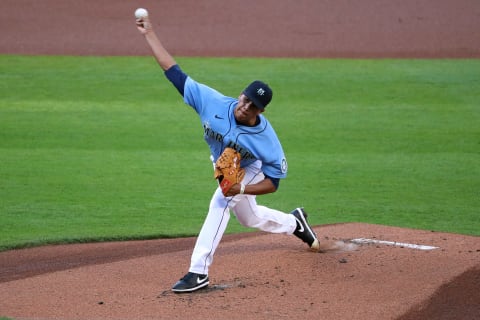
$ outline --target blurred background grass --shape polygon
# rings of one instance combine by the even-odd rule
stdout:
[[[119,240],[196,235],[200,228],[215,186],[199,120],[167,80],[151,57],[41,57],[0,55],[0,249],[65,242]],[[274,91],[273,101],[265,113],[277,131],[289,161],[289,175],[281,184],[277,193],[258,197],[259,203],[287,212],[298,206],[304,206],[311,215],[312,225],[354,221],[480,235],[480,125],[480,60],[396,60],[177,58],[183,69],[195,79],[235,98],[251,80],[261,79],[269,83]],[[228,233],[249,231],[232,219],[228,229]]]

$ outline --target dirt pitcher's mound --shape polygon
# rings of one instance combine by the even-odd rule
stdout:
[[[364,224],[339,224],[314,228],[321,237],[322,253],[311,253],[296,237],[260,233],[226,236],[219,249],[210,275],[211,283],[210,288],[194,293],[177,295],[170,291],[171,285],[187,271],[194,239],[138,241],[123,243],[86,244],[28,249],[0,253],[1,270],[17,269],[19,273],[30,268],[22,277],[10,271],[10,280],[4,276],[0,285],[0,315],[23,319],[276,319],[289,319],[296,317],[335,319],[475,319],[480,316],[480,238],[441,233]],[[32,271],[37,260],[48,272]]]

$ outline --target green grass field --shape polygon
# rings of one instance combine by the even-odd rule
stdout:
[[[51,243],[189,236],[199,231],[215,186],[199,120],[166,79],[152,57],[58,57],[0,56],[0,250]],[[311,215],[312,225],[353,221],[468,234],[480,236],[480,60],[342,60],[300,59],[178,58],[183,69],[193,77],[229,95],[236,96],[252,79],[263,79],[273,87],[274,98],[266,113],[282,142],[289,162],[289,177],[283,181],[277,193],[257,198],[260,203],[288,212],[296,206],[304,206]],[[232,219],[228,233],[249,231]]]

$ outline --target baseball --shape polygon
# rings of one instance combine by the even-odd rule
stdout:
[[[148,11],[146,9],[142,8],[138,8],[135,12],[135,17],[138,19],[144,18],[148,16]]]

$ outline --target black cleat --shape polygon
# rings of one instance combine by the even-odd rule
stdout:
[[[208,286],[209,282],[208,275],[203,275],[189,272],[182,278],[172,287],[172,291],[176,293],[183,293],[192,292]]]
[[[320,244],[315,233],[313,231],[309,225],[307,221],[307,214],[303,208],[297,208],[291,212],[295,217],[297,221],[297,227],[294,234],[304,242],[307,243],[312,251],[318,252],[320,248]]]

